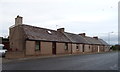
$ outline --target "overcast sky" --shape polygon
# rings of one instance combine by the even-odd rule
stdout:
[[[85,32],[87,36],[97,36],[112,44],[116,44],[118,39],[117,40],[118,34],[117,36],[118,28],[118,1],[120,0],[1,0],[0,5],[0,10],[1,8],[0,15],[0,23],[1,21],[0,28],[0,36],[8,36],[9,34],[9,27],[15,24],[14,19],[17,15],[19,15],[23,17],[23,23],[26,24],[40,27],[47,28],[55,30],[58,28],[64,27],[66,32],[76,33],[77,34]]]

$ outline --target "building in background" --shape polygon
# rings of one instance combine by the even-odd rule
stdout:
[[[78,54],[95,52],[102,52],[109,51],[109,46],[106,42],[101,39],[100,39],[97,37],[89,37],[85,35],[85,33],[80,34],[76,34],[65,32],[65,29],[63,28],[59,28],[61,29],[54,30],[38,27],[27,25],[22,23],[22,17],[18,16],[15,19],[15,25],[11,26],[9,30],[10,33],[9,34],[10,48],[6,55],[6,58],[17,58],[29,56],[42,55],[50,55],[67,54]]]
[[[3,38],[2,36],[2,44],[4,45],[3,49],[10,50],[10,46],[9,37],[7,38]]]
[[[9,43],[10,45],[9,38],[10,37],[6,38],[0,37],[0,44],[1,44],[5,45],[3,47],[3,49],[9,50],[10,48],[10,47]]]

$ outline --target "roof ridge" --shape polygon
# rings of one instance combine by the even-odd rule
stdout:
[[[24,24],[23,25],[32,27],[40,29],[44,29],[53,31],[57,31],[55,30],[46,28],[35,26]]]
[[[63,32],[65,33],[74,34],[74,35],[78,35],[78,34],[67,32]]]

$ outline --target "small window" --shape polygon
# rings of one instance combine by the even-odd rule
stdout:
[[[50,31],[46,31],[50,34],[52,34],[52,32]]]
[[[79,50],[79,47],[77,43],[76,48],[76,50]]]
[[[65,43],[65,50],[68,50],[68,43]]]
[[[89,44],[89,48],[90,50],[90,46]]]
[[[35,50],[36,51],[40,50],[40,41],[36,41],[36,45]]]

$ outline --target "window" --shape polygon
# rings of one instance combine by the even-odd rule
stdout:
[[[40,50],[40,41],[36,41],[35,51],[36,51]]]
[[[77,43],[76,48],[76,50],[79,50],[79,47]]]
[[[65,50],[68,50],[68,43],[65,43]]]
[[[48,30],[47,32],[50,34],[52,34],[52,32]]]
[[[89,44],[89,48],[90,50],[90,46]]]

